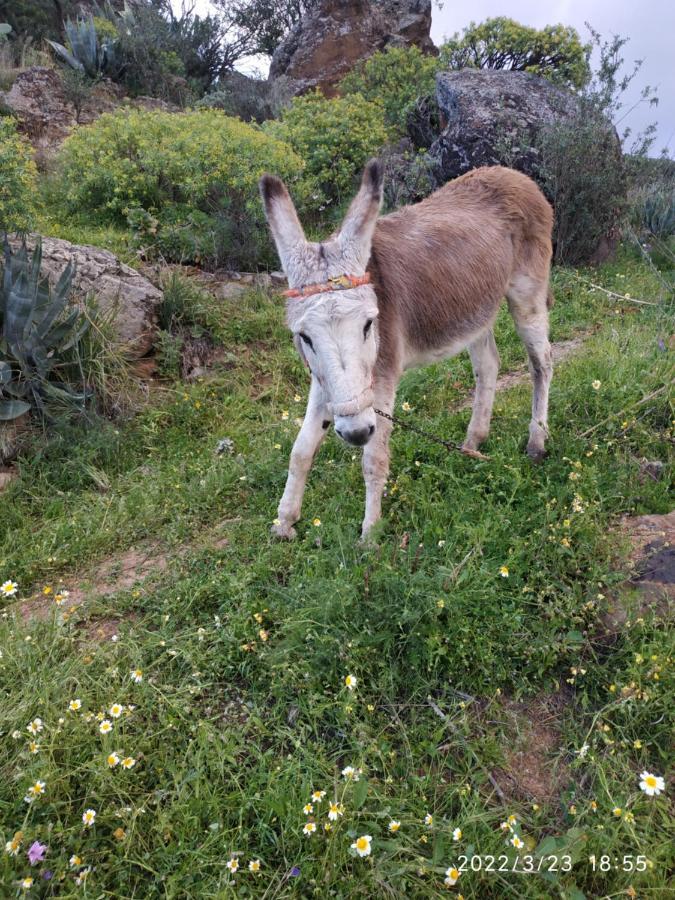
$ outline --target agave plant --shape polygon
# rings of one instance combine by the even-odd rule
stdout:
[[[675,191],[656,192],[647,198],[644,203],[643,213],[644,223],[650,233],[657,237],[666,238],[675,233]]]
[[[74,69],[93,78],[104,76],[115,78],[119,76],[123,67],[119,57],[118,42],[109,38],[99,39],[93,17],[86,19],[68,20],[65,25],[69,48],[57,42],[49,40],[48,42],[63,61]]]
[[[34,408],[49,421],[48,407],[52,404],[70,406],[83,404],[88,394],[76,391],[57,377],[58,367],[63,363],[62,354],[77,344],[89,325],[78,309],[67,311],[74,267],[69,263],[52,291],[48,281],[40,276],[42,249],[39,241],[30,257],[25,244],[14,255],[5,240],[3,277],[0,289],[0,420],[12,420]]]
[[[6,39],[9,34],[10,34],[12,30],[12,26],[7,23],[0,23],[0,42]]]

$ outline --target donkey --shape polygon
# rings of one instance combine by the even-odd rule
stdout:
[[[376,418],[375,409],[392,414],[397,386],[404,370],[438,361],[468,348],[476,381],[472,414],[463,448],[474,452],[488,436],[500,362],[492,327],[504,295],[527,353],[534,390],[527,453],[536,461],[544,457],[552,363],[548,332],[548,309],[554,301],[549,286],[551,254],[552,209],[537,185],[525,175],[503,167],[480,167],[445,185],[424,200],[380,218],[384,167],[376,158],[367,164],[360,187],[339,230],[323,242],[307,242],[288,190],[279,178],[265,174],[259,184],[267,219],[288,281],[287,320],[298,352],[312,375],[305,418],[291,452],[288,477],[272,533],[287,540],[294,537],[309,469],[331,422],[340,438],[350,445],[363,446],[363,470],[366,492],[362,539],[381,517],[381,498],[388,475],[391,422]]]

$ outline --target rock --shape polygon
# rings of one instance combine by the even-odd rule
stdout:
[[[287,286],[288,282],[286,275],[280,271],[274,271],[270,273],[270,277],[272,286],[278,287]]]
[[[6,468],[0,468],[0,492],[7,488],[11,482],[15,480],[18,476],[18,472],[14,469]]]
[[[288,93],[300,94],[318,87],[328,96],[335,96],[337,83],[360,61],[389,46],[417,46],[426,53],[437,53],[430,36],[432,0],[321,0],[316,8],[307,13],[285,38],[274,53],[270,70],[270,80],[284,76],[289,80]]]
[[[529,73],[500,70],[461,69],[437,74],[436,97],[441,134],[429,149],[429,154],[438,164],[439,185],[476,167],[499,164],[511,166],[531,176],[536,175],[539,154],[534,142],[543,127],[558,119],[572,117],[579,109],[573,93],[554,85],[546,79]]]
[[[231,282],[223,282],[214,286],[213,289],[214,294],[221,299],[232,300],[237,299],[247,292],[247,286],[237,281],[233,281]]]
[[[152,348],[157,327],[158,307],[162,300],[162,292],[143,276],[122,262],[109,251],[90,246],[72,244],[66,240],[42,237],[42,272],[52,284],[56,282],[69,261],[74,261],[73,294],[74,300],[82,302],[88,295],[95,295],[100,313],[114,312],[113,322],[117,338],[132,358],[145,356]],[[36,236],[31,234],[26,242],[30,250],[34,249]],[[14,251],[21,245],[17,238],[9,242]]]

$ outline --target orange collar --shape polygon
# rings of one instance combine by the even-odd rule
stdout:
[[[297,298],[302,299],[320,293],[331,292],[355,288],[370,283],[370,274],[367,273],[362,276],[357,276],[346,274],[330,278],[327,282],[307,285],[299,289],[290,289],[283,292],[283,296],[290,298]]]

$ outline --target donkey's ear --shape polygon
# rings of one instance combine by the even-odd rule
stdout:
[[[305,242],[305,236],[293,203],[286,187],[282,180],[275,176],[264,174],[259,181],[259,187],[266,215],[279,255],[283,268],[286,269],[289,253],[295,245]]]
[[[365,168],[360,189],[350,206],[340,230],[340,239],[361,244],[370,252],[370,245],[382,202],[384,169],[381,161],[375,158],[370,160]]]

